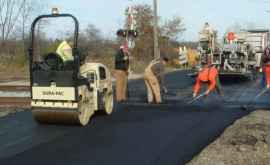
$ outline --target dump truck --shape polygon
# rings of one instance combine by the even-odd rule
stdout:
[[[31,34],[29,52],[29,58],[30,60],[29,65],[30,75],[31,97],[31,108],[34,119],[39,123],[62,124],[78,124],[83,126],[87,125],[92,115],[97,111],[101,111],[105,114],[110,115],[113,111],[113,94],[111,74],[109,70],[105,65],[98,63],[85,63],[82,54],[79,53],[78,46],[79,24],[77,18],[70,14],[60,14],[57,12],[53,12],[53,14],[46,15],[42,15],[36,18],[32,24],[31,29]],[[63,61],[56,52],[50,52],[44,55],[37,51],[35,46],[37,35],[35,32],[38,27],[39,22],[45,19],[52,20],[56,18],[66,18],[71,19],[74,23],[75,28],[72,40],[72,52],[73,60],[66,62]]]

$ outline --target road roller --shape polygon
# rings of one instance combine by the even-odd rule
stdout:
[[[33,117],[38,123],[45,124],[75,124],[83,126],[87,125],[93,115],[97,111],[101,111],[106,115],[110,115],[113,111],[113,93],[111,73],[105,65],[98,63],[85,63],[84,59],[78,50],[78,46],[79,24],[77,18],[70,14],[60,14],[56,11],[51,14],[38,16],[31,25],[31,30],[29,52],[30,80],[31,90],[31,109]],[[72,52],[73,60],[66,62],[63,61],[56,52],[50,52],[47,54],[39,54],[35,46],[37,35],[35,32],[38,27],[39,22],[43,19],[51,19],[58,18],[61,17],[71,19],[75,26],[74,35],[72,35]],[[38,55],[41,58],[37,58]]]

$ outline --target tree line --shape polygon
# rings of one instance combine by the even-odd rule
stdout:
[[[0,0],[0,46],[1,44],[0,55],[1,59],[0,63],[4,63],[17,62],[17,58],[21,62],[26,64],[27,60],[27,48],[29,40],[29,31],[31,23],[44,7],[43,1],[39,0]],[[102,31],[92,24],[90,22],[88,26],[80,31],[79,42],[79,47],[82,53],[86,55],[88,60],[102,62],[112,67],[114,55],[122,41],[121,38],[117,38],[116,34],[112,39],[102,35]],[[153,30],[154,18],[151,6],[144,4],[139,4],[134,7],[137,12],[135,16],[139,33],[139,37],[135,41],[135,47],[132,51],[132,56],[134,57],[135,65],[140,64],[144,64],[150,61],[153,57]],[[161,55],[165,55],[171,58],[177,58],[178,55],[174,48],[179,45],[178,41],[186,29],[182,18],[178,16],[175,16],[169,19],[162,19],[160,16],[159,34],[160,34],[159,41]],[[48,40],[46,44],[54,44],[55,40]]]

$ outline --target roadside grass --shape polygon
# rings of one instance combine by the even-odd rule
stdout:
[[[18,56],[11,58],[13,59],[0,60],[0,80],[21,80],[19,79],[24,80],[29,78],[29,70],[28,61],[25,56],[21,55],[22,56]],[[94,62],[101,63],[108,67],[113,75],[114,71],[114,55],[102,55],[104,56],[94,57],[89,57],[85,60],[88,62]],[[140,60],[132,59],[130,63],[131,70],[133,74],[142,74],[148,65],[150,61],[148,60]],[[175,69],[188,69],[172,63],[170,63],[167,68],[170,70]]]
[[[28,63],[25,56],[17,56],[10,60],[1,60],[0,63],[0,80],[19,79],[26,79],[29,77],[28,64]]]

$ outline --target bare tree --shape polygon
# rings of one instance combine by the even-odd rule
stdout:
[[[165,24],[161,27],[162,30],[161,31],[163,36],[167,36],[168,37],[172,40],[177,40],[179,36],[180,35],[186,30],[183,23],[183,19],[180,17],[178,17],[176,16],[169,20],[166,20]]]
[[[88,24],[88,26],[84,29],[83,30],[80,34],[79,42],[80,48],[80,49],[84,51],[84,53],[85,53],[90,56],[98,56],[103,53],[102,52],[104,49],[104,39],[100,30],[96,26],[92,24]]]
[[[88,38],[89,41],[97,41],[101,40],[102,36],[101,38],[101,32],[95,25],[91,24],[89,24],[85,30],[85,33]]]
[[[15,26],[18,20],[23,8],[23,6],[26,0],[0,0],[0,20],[1,38],[1,43],[4,43],[9,37],[9,36],[14,29]]]
[[[154,20],[153,11],[149,5],[137,5],[134,7],[137,12],[137,13],[135,17],[137,24],[139,33],[139,37],[136,40],[136,45],[132,52],[135,58],[140,61],[145,61],[153,59],[154,51],[153,53],[154,48],[153,39],[153,30]],[[179,17],[174,17],[171,19],[166,20],[164,24],[159,27],[158,29],[161,35],[159,38],[159,45],[161,53],[161,55],[163,54],[167,54],[165,55],[171,54],[171,50],[175,47],[174,46],[171,42],[176,42],[177,38],[185,31],[185,28],[183,23],[183,19]]]
[[[30,16],[35,12],[40,11],[41,1],[39,0],[0,0],[0,35],[1,39],[0,42],[3,43],[7,40],[8,40],[11,34],[15,31],[16,27],[20,27],[20,29],[22,33],[22,39],[25,40],[25,30],[27,26],[30,22]]]
[[[22,40],[26,41],[25,40],[26,36],[25,34],[29,31],[27,30],[30,25],[32,21],[32,18],[37,15],[41,12],[44,6],[44,2],[41,0],[21,0],[23,1],[23,5],[22,12],[20,20],[20,22],[21,20],[19,28],[20,26],[21,28]]]
[[[29,17],[32,10],[33,10],[33,6],[31,4],[35,2],[31,0],[29,0],[27,3],[27,0],[24,0],[22,11],[21,18],[22,26],[21,24],[22,30],[22,40],[25,41],[25,32],[27,21]]]
[[[139,33],[139,37],[136,40],[136,45],[132,52],[133,56],[139,61],[143,61],[147,63],[149,60],[153,59],[154,55],[154,47],[153,32],[153,28],[154,20],[153,11],[149,5],[140,4],[133,7],[137,11],[137,14],[135,16],[135,20],[136,20]]]

